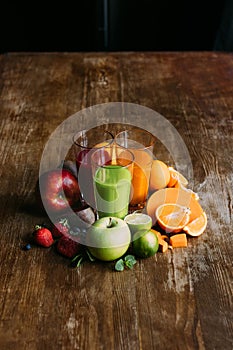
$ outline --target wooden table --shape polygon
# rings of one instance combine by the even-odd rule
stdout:
[[[0,74],[1,102],[0,106],[1,206],[1,267],[0,276],[1,300],[0,349],[146,349],[233,349],[232,300],[232,218],[233,158],[232,154],[233,116],[233,54],[208,52],[185,53],[93,53],[9,54],[1,56]],[[204,234],[198,238],[188,239],[188,248],[169,250],[166,254],[159,253],[153,258],[138,261],[134,268],[120,273],[113,271],[111,263],[87,263],[76,269],[69,268],[69,260],[57,254],[53,247],[49,249],[34,247],[28,252],[21,249],[36,224],[43,222],[44,218],[30,208],[38,175],[40,161],[44,146],[50,135],[61,122],[76,112],[88,106],[111,101],[124,101],[146,106],[158,112],[169,120],[181,135],[189,151],[194,169],[195,184],[202,206],[208,215],[208,225]]]

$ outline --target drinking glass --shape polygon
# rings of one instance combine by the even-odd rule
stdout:
[[[75,158],[78,176],[78,180],[82,199],[83,203],[95,208],[95,202],[93,184],[92,173],[91,160],[91,156],[95,150],[102,149],[107,152],[111,152],[111,148],[114,140],[113,135],[101,125],[88,130],[82,130],[75,134],[73,138]]]
[[[107,152],[104,148],[96,150],[92,155],[92,166],[94,190],[97,211],[99,218],[110,216],[117,217],[123,219],[128,213],[128,209],[130,198],[131,181],[133,175],[134,157],[132,153],[128,150],[123,149],[122,147],[115,146],[111,148],[112,152]]]
[[[156,139],[151,133],[146,130],[136,127],[131,129],[122,131],[118,133],[115,137],[115,143],[120,146],[125,148],[133,153],[134,157],[134,164],[132,184],[131,189],[130,212],[143,209],[145,207],[148,193],[150,177],[151,170],[153,159],[153,155],[154,147]]]

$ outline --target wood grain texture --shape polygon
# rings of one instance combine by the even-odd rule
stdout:
[[[1,137],[0,150],[1,165],[0,169],[1,237],[0,262],[0,348],[5,350],[68,349],[220,349],[229,350],[233,348],[232,281],[232,214],[233,163],[232,148],[233,126],[233,55],[207,52],[185,53],[132,53],[8,54],[0,57],[0,133]],[[41,155],[46,141],[57,126],[69,116],[86,107],[100,103],[117,101],[130,102],[146,106],[165,116],[176,128],[185,142],[192,160],[194,172],[194,190],[198,192],[201,203],[208,216],[208,224],[205,234],[195,239],[189,239],[187,249],[178,249],[144,260],[139,260],[134,269],[118,273],[113,271],[111,263],[87,263],[76,269],[69,268],[69,261],[56,253],[55,249],[34,248],[26,253],[21,249],[36,224],[47,220],[32,208]],[[167,162],[171,161],[168,154]]]

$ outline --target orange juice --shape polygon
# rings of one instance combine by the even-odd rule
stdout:
[[[145,151],[141,150],[132,150],[131,148],[131,150],[135,157],[132,182],[131,195],[130,205],[135,206],[144,207],[147,197],[149,185],[151,167],[152,163],[152,156]]]
[[[146,130],[142,129],[138,127],[134,127],[133,129],[128,130],[124,130],[118,133],[115,137],[115,141],[116,145],[129,150],[133,153],[134,157],[133,175],[131,188],[130,211],[135,211],[135,210],[144,208],[146,203],[149,186],[150,175],[153,159],[153,154],[155,142],[155,137],[151,133]]]

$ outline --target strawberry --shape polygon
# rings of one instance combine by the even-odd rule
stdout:
[[[35,228],[34,234],[33,235],[35,243],[44,247],[50,247],[54,242],[51,231],[48,229],[44,227],[37,225]]]
[[[62,219],[54,225],[52,230],[52,234],[54,238],[59,238],[65,235],[68,235],[69,231],[69,225],[67,221],[67,219]]]
[[[57,251],[61,254],[69,258],[71,258],[73,257],[80,251],[81,245],[77,242],[68,237],[64,236],[62,236],[59,240],[57,244]]]

